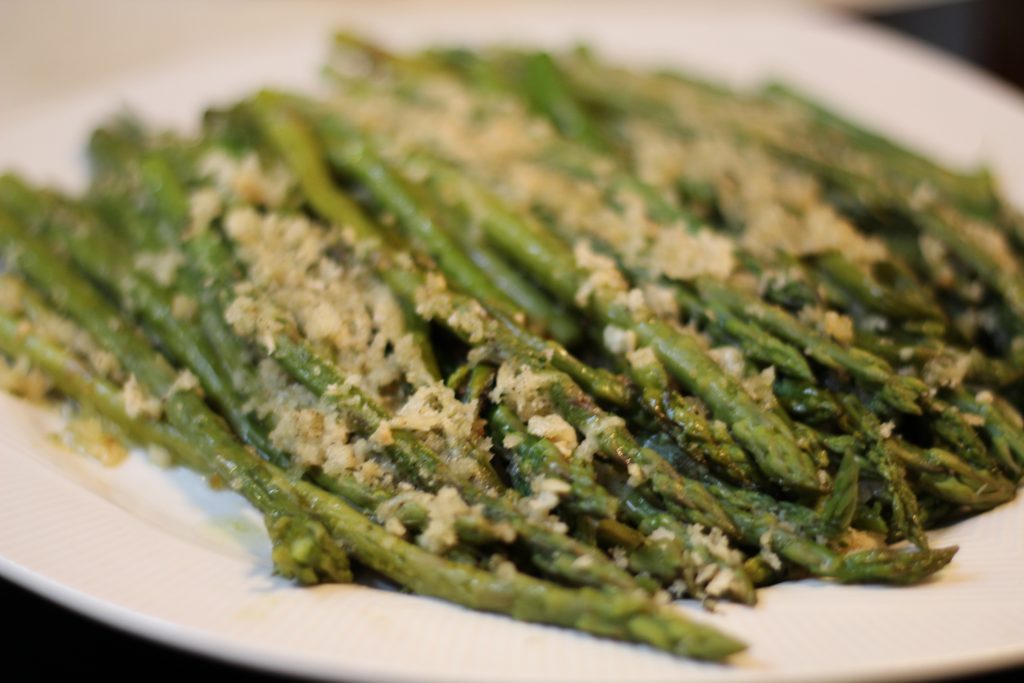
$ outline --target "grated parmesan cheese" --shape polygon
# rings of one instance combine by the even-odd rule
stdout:
[[[99,418],[92,416],[73,415],[67,420],[62,433],[65,444],[81,453],[93,458],[105,466],[112,467],[121,464],[128,456],[128,451],[119,439],[112,435],[104,426],[103,422]]]
[[[148,395],[138,382],[134,374],[131,374],[122,389],[122,399],[126,414],[131,418],[146,417],[157,419],[161,417],[163,408],[159,400]]]
[[[637,338],[635,332],[631,330],[627,330],[611,325],[607,325],[603,330],[602,336],[605,347],[611,354],[629,354],[636,350],[637,342]]]
[[[553,413],[548,415],[534,415],[530,417],[527,426],[527,431],[532,434],[546,439],[552,443],[563,456],[569,457],[578,446],[576,430],[558,414]]]
[[[431,499],[427,506],[429,517],[428,525],[418,537],[417,542],[426,549],[435,553],[439,553],[452,547],[457,543],[457,537],[455,531],[455,523],[458,518],[469,514],[470,510],[469,506],[464,502],[456,489],[447,486],[440,489]]]
[[[548,387],[555,379],[551,373],[533,370],[527,366],[510,361],[500,364],[495,380],[495,384],[489,396],[490,400],[495,403],[502,402],[509,403],[519,418],[527,421],[537,414],[549,414],[553,412],[547,394]]]
[[[0,389],[34,402],[42,402],[46,397],[52,386],[48,377],[43,373],[32,367],[26,358],[20,357],[10,363],[0,355]]]
[[[725,279],[732,273],[736,266],[736,260],[734,255],[735,243],[729,237],[703,229],[693,232],[684,226],[678,225],[660,228],[653,240],[648,260],[652,276],[664,275],[675,280],[688,281],[703,276]]]
[[[251,204],[270,207],[278,207],[282,205],[294,182],[284,165],[278,164],[269,169],[264,168],[255,152],[248,152],[240,158],[233,158],[222,150],[218,149],[207,154],[200,162],[201,171],[212,178],[220,192],[233,199],[238,199]]]
[[[185,369],[180,371],[165,395],[165,400],[177,392],[192,391],[200,390],[200,382],[190,370]]]
[[[169,249],[159,252],[145,252],[137,255],[134,260],[135,268],[149,275],[158,284],[165,287],[169,286],[175,281],[178,272],[185,262],[185,255],[178,249]]]
[[[603,297],[614,297],[615,294],[628,292],[628,287],[622,275],[612,259],[594,251],[590,243],[583,239],[574,245],[573,253],[577,267],[589,274],[579,287],[574,298],[577,305],[584,308],[590,301],[592,295],[596,293]]]
[[[449,449],[458,450],[462,444],[475,440],[474,430],[478,404],[476,400],[466,403],[459,401],[455,395],[454,391],[440,382],[436,382],[419,388],[400,408],[394,417],[387,421],[390,429],[402,429],[425,433],[423,439],[431,445],[430,433],[441,436],[438,451]]]
[[[670,288],[665,287],[655,284],[649,283],[644,285],[643,292],[648,308],[657,316],[668,319],[676,319],[679,315],[679,309],[675,296]]]
[[[722,369],[727,374],[736,378],[742,378],[746,370],[746,361],[742,352],[739,348],[732,346],[720,346],[708,350],[708,354]]]
[[[651,347],[643,347],[626,353],[627,359],[631,366],[637,369],[641,369],[647,366],[654,365],[659,362],[655,353]]]
[[[348,377],[358,377],[360,388],[393,409],[406,397],[390,390],[404,380],[414,389],[433,382],[420,350],[407,329],[401,306],[389,288],[367,267],[351,260],[351,252],[344,251],[343,230],[328,230],[303,217],[258,213],[250,207],[237,207],[228,212],[223,224],[249,274],[250,285],[236,288],[236,296],[226,310],[226,319],[239,334],[257,339],[266,348],[273,351],[277,335],[295,325]]]
[[[970,368],[971,359],[969,354],[962,354],[949,350],[937,355],[927,361],[922,370],[922,379],[930,386],[955,388],[961,386]]]
[[[777,400],[774,393],[774,385],[776,377],[776,372],[774,366],[768,366],[759,372],[742,380],[741,384],[748,395],[765,410],[769,411],[777,407]]]
[[[220,193],[215,188],[205,187],[191,193],[189,200],[189,225],[186,235],[193,236],[201,234],[207,230],[216,218],[220,216],[223,210],[223,204]]]
[[[824,332],[840,343],[848,346],[854,340],[854,330],[852,318],[830,310],[825,313],[823,323],[823,328]]]
[[[769,529],[763,533],[759,539],[760,550],[759,554],[772,569],[776,571],[781,571],[783,567],[782,562],[778,555],[772,549],[772,544],[773,534]]]
[[[188,296],[180,293],[178,293],[173,296],[171,304],[171,311],[174,318],[185,321],[190,320],[196,315],[198,309],[198,305],[194,298]]]

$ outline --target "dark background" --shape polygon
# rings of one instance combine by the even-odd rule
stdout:
[[[6,680],[36,679],[47,675],[94,674],[112,680],[148,678],[154,674],[171,678],[209,676],[219,681],[247,680],[256,683],[278,683],[297,680],[259,673],[184,653],[137,638],[80,616],[0,579],[0,615],[16,633],[7,637],[0,666]],[[970,0],[896,12],[858,15],[860,19],[916,38],[958,55],[1019,89],[1024,89],[1024,0]],[[1020,680],[1024,674],[1023,667],[959,679],[988,683],[1007,683]]]
[[[934,6],[889,13],[863,15],[867,21],[917,38],[961,57],[1020,89],[1024,89],[1024,0],[974,0],[939,3]]]

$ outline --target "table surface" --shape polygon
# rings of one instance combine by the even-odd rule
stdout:
[[[28,112],[106,80],[141,72],[198,51],[215,52],[237,42],[272,38],[284,23],[321,20],[329,25],[336,6],[323,0],[149,0],[143,3],[132,0],[0,0],[0,128],[24,117]],[[21,625],[14,647],[6,648],[4,670],[83,674],[94,673],[114,679],[138,674],[138,662],[145,662],[146,671],[159,671],[170,676],[211,674],[221,680],[282,681],[286,679],[195,656],[155,644],[95,622],[38,597],[6,581],[0,579],[0,602],[7,617],[18,616]],[[804,4],[873,13],[873,20],[907,31],[909,26],[922,39],[943,42],[927,33],[928,21],[906,22],[942,4],[965,5],[922,0],[807,0]],[[969,678],[984,683],[1019,680],[1024,668]]]

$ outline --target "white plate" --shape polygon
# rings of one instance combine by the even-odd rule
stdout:
[[[932,536],[936,545],[958,543],[962,551],[937,579],[914,588],[844,587],[811,580],[762,590],[758,607],[725,606],[716,614],[693,613],[747,640],[751,648],[731,666],[700,665],[630,646],[464,610],[438,601],[348,585],[299,589],[270,577],[269,551],[257,517],[229,493],[214,493],[189,472],[160,470],[140,456],[110,470],[55,446],[53,416],[0,395],[0,573],[64,604],[139,634],[231,660],[297,674],[379,681],[801,681],[922,678],[1024,662],[1024,504],[1020,501]],[[450,11],[436,5],[352,5],[338,11],[381,38],[404,45],[444,38],[463,41],[511,39],[558,44],[585,37],[615,57],[687,66],[741,83],[772,75],[783,77],[914,145],[955,163],[990,162],[1017,202],[1024,205],[1024,104],[1015,94],[944,58],[871,30],[812,15],[709,13],[633,2],[623,5],[533,7],[525,13],[512,4],[478,3]],[[81,152],[89,127],[126,103],[151,120],[182,126],[194,121],[205,104],[226,101],[264,83],[310,86],[327,42],[327,27],[308,27],[287,39],[188,63],[97,90],[45,110],[0,133],[0,168],[16,167],[37,178],[74,186],[83,180]]]

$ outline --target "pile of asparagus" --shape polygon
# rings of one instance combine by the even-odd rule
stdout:
[[[264,515],[277,573],[303,583],[352,580],[352,569],[367,568],[415,593],[702,659],[724,660],[743,644],[671,607],[671,597],[755,602],[755,587],[811,575],[841,582],[917,583],[947,565],[956,548],[930,548],[925,530],[1012,500],[1024,465],[1021,415],[1024,221],[999,197],[987,173],[955,173],[864,130],[779,85],[742,94],[677,74],[621,69],[581,49],[560,55],[504,49],[438,49],[400,56],[352,35],[338,35],[328,69],[329,94],[319,98],[268,91],[206,115],[199,136],[183,137],[121,118],[93,133],[91,184],[80,198],[33,186],[10,174],[0,178],[0,378],[9,390],[58,398],[123,442],[158,448],[248,499]]]

